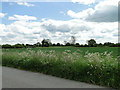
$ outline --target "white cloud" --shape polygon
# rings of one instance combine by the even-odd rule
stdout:
[[[100,2],[92,9],[93,8],[89,8],[80,12],[77,13],[71,10],[70,9],[67,13],[70,17],[74,18],[78,18],[89,21],[98,22],[114,22],[118,21],[118,0],[105,0]]]
[[[77,13],[71,10],[70,9],[67,13],[70,17],[75,18],[67,21],[57,20],[43,18],[40,22],[34,20],[37,20],[37,18],[33,16],[23,15],[25,16],[20,15],[16,15],[12,16],[9,17],[9,20],[16,20],[12,23],[7,25],[1,24],[0,25],[1,29],[0,27],[1,34],[0,32],[0,43],[4,44],[5,43],[15,44],[18,43],[31,43],[33,44],[37,42],[37,40],[41,41],[43,38],[47,38],[51,39],[52,43],[58,43],[56,42],[64,43],[64,40],[69,41],[69,39],[71,36],[75,36],[77,41],[75,42],[79,42],[81,44],[85,44],[87,40],[91,39],[92,38],[96,40],[98,42],[96,43],[112,42],[117,43],[118,41],[118,28],[117,17],[116,15],[118,7],[117,2],[117,0],[106,0],[102,1],[100,0],[100,2],[93,8],[89,8],[80,12]],[[84,3],[87,1],[85,0],[83,4],[88,4],[95,3],[91,1],[88,3]],[[61,11],[60,13],[64,14],[65,13]]]
[[[96,0],[72,0],[73,3],[76,3],[83,4],[87,5],[95,3]]]
[[[94,10],[95,12],[91,15],[89,15],[86,19],[86,20],[98,22],[113,22],[118,21],[118,0],[105,0],[96,5]]]
[[[0,18],[6,17],[4,16],[7,15],[7,13],[0,13]]]
[[[32,4],[25,2],[17,2],[18,5],[22,5],[30,7],[30,6],[34,6],[34,4]]]
[[[85,18],[89,16],[87,15],[92,15],[94,12],[95,11],[91,8],[90,8],[86,10],[81,11],[83,12],[76,13],[71,10],[70,10],[66,13],[73,18],[78,18],[85,19]]]
[[[17,20],[26,21],[33,20],[37,20],[37,18],[33,16],[23,15],[25,16],[19,15],[13,15],[15,16],[11,16],[10,15],[9,20]]]
[[[48,19],[44,19],[40,22],[34,21],[29,22],[25,20],[21,20],[15,21],[12,23],[8,25],[0,24],[0,31],[2,31],[0,34],[0,39],[1,37],[0,43],[8,43],[12,44],[19,43],[31,43],[33,44],[37,42],[37,40],[41,41],[43,38],[47,38],[51,39],[52,43],[58,43],[56,42],[64,43],[65,40],[69,41],[69,39],[71,36],[75,36],[77,40],[76,42],[78,42],[81,44],[85,44],[87,40],[91,39],[92,38],[96,40],[98,42],[96,43],[105,42],[117,42],[118,38],[116,35],[117,35],[118,25],[117,27],[118,23],[117,22],[113,22],[105,23],[107,22],[102,23],[92,22],[88,22],[83,20],[77,19],[72,19],[67,21]]]

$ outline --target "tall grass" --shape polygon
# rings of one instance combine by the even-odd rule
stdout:
[[[57,52],[53,50],[47,51],[40,51],[42,50],[37,51],[31,50],[20,52],[9,52],[9,49],[8,52],[3,52],[2,55],[2,65],[5,66],[13,67],[22,69],[34,71],[52,75],[60,77],[62,77],[74,80],[81,81],[89,83],[96,84],[103,86],[113,87],[114,88],[120,88],[120,75],[118,65],[118,56],[117,58],[113,57],[112,52],[108,53],[107,52],[101,53],[97,53],[99,52],[92,53],[86,52],[84,56],[82,53],[82,51],[78,50],[72,53],[71,52],[70,50],[66,50],[63,52]]]

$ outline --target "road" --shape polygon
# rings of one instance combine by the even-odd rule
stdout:
[[[92,85],[85,83],[75,81],[71,80],[69,80],[65,79],[52,76],[39,73],[37,73],[26,71],[15,69],[14,68],[2,67],[2,88],[103,88],[105,87],[101,87],[96,85]]]

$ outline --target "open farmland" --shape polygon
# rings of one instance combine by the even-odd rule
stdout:
[[[41,51],[46,51],[55,50],[57,52],[62,52],[66,50],[70,50],[71,52],[71,53],[77,50],[83,51],[82,52],[82,54],[86,54],[84,53],[87,52],[87,51],[91,53],[93,53],[97,52],[102,53],[106,51],[108,52],[112,52],[112,55],[115,57],[119,55],[119,48],[117,47],[41,47],[37,48],[30,48],[30,50],[36,51],[43,50]],[[21,48],[19,49],[2,49],[3,52],[19,52],[25,51],[29,50],[25,48]]]
[[[79,47],[81,48],[75,47],[48,47],[42,48],[32,48],[24,49],[26,48],[20,49],[3,49],[2,60],[2,65],[5,66],[13,67],[37,72],[48,74],[55,76],[80,81],[94,84],[116,88],[119,88],[120,86],[119,74],[120,74],[118,71],[119,70],[118,65],[118,48],[116,47]]]

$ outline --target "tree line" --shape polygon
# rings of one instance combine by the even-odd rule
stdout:
[[[59,43],[55,44],[54,42],[53,45],[49,39],[44,39],[40,42],[42,43],[38,42],[34,44],[19,44],[19,43],[14,45],[6,44],[0,45],[2,48],[28,48],[43,47],[47,47],[54,46],[52,47],[57,46],[64,46],[62,47],[66,46],[81,47],[120,47],[120,43],[116,43],[106,42],[102,44],[103,43],[95,43],[97,42],[93,39],[88,40],[87,43],[88,44],[83,44],[75,43],[75,39],[73,39],[73,36],[72,39],[74,41],[68,42],[64,41],[66,42],[63,44]]]

